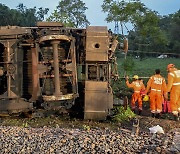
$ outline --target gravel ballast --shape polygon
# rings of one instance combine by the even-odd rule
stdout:
[[[161,153],[172,152],[174,149],[174,152],[178,152],[178,148],[173,148],[173,141],[176,141],[173,138],[174,133],[168,134],[155,134],[153,135],[147,132],[140,132],[139,136],[132,135],[130,131],[125,131],[120,129],[119,131],[115,131],[108,129],[101,129],[99,128],[87,130],[83,129],[76,129],[58,128],[60,127],[52,128],[47,127],[39,128],[33,128],[29,127],[29,128],[18,127],[4,126],[0,126],[0,152],[3,153],[42,153],[54,153],[58,154],[63,153],[110,153],[108,154],[115,153]]]

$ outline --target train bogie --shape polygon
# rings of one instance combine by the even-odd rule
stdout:
[[[0,82],[1,86],[0,93],[0,113],[14,113],[30,111],[39,108],[43,108],[46,110],[52,110],[69,109],[73,110],[77,109],[77,112],[83,113],[85,119],[105,119],[113,105],[113,96],[110,83],[112,76],[112,59],[117,43],[110,32],[107,29],[107,27],[99,26],[90,26],[85,29],[67,28],[60,23],[46,22],[39,22],[36,27],[28,27],[6,26],[0,28]]]

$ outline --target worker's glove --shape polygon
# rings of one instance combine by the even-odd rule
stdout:
[[[149,91],[145,90],[144,93],[147,94],[148,92]]]
[[[127,80],[129,80],[129,77],[127,76],[124,78]]]

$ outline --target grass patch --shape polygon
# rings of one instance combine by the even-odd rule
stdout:
[[[139,75],[140,76],[150,76],[154,74],[155,69],[159,68],[161,71],[162,76],[166,77],[167,75],[167,73],[166,68],[169,63],[171,63],[175,64],[177,68],[180,68],[180,64],[179,61],[180,59],[176,58],[168,58],[164,59],[152,58],[147,58],[142,60],[133,58],[132,59],[134,63],[133,70],[128,72],[127,71],[128,75],[133,76],[135,74]],[[118,70],[121,78],[124,74],[124,67],[123,65],[125,60],[122,58],[118,58],[117,60],[118,66]]]
[[[175,64],[177,68],[180,68],[179,58],[164,58],[166,59],[151,58],[137,59],[130,57],[129,57],[128,61],[123,58],[117,58],[119,76],[120,78],[118,81],[113,83],[112,85],[115,96],[119,98],[121,97],[128,96],[128,98],[130,98],[132,93],[132,90],[128,88],[127,87],[125,83],[125,79],[121,78],[124,77],[125,71],[126,66],[127,66],[127,74],[130,78],[130,83],[132,78],[136,73],[139,77],[146,77],[148,78],[143,78],[143,79],[145,86],[146,86],[150,76],[154,75],[155,73],[155,69],[157,69],[157,68],[161,70],[161,74],[166,80],[167,83],[167,73],[166,68],[169,63],[171,63]],[[130,62],[129,66],[127,63],[129,60],[129,59],[134,62]],[[132,65],[133,64],[132,70],[128,68],[130,66]],[[125,64],[127,65],[123,66]]]

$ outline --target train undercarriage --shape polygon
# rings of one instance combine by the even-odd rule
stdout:
[[[1,87],[0,92],[0,114],[11,114],[31,111],[40,108],[46,110],[60,110],[63,108],[69,110],[76,110],[83,113],[83,119],[105,119],[113,106],[113,96],[112,89],[110,84],[113,77],[117,76],[117,73],[112,72],[115,60],[114,52],[118,43],[114,36],[107,29],[107,27],[99,26],[90,26],[85,29],[67,28],[60,23],[48,22],[39,22],[36,27],[29,27],[7,26],[0,27],[0,83]]]

